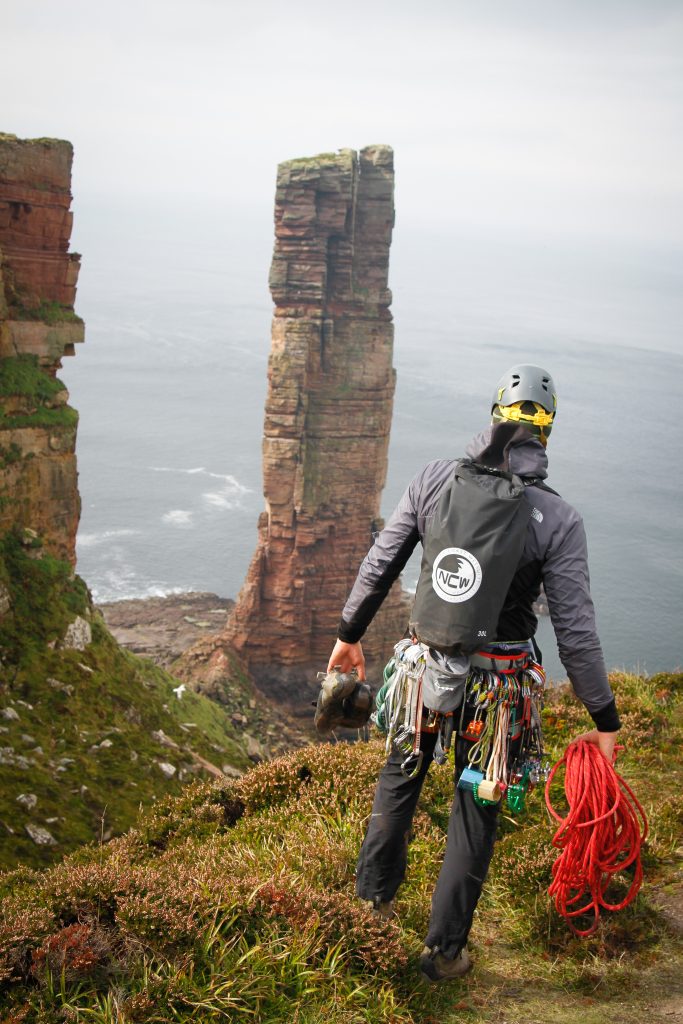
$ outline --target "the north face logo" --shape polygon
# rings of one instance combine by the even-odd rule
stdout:
[[[442,549],[434,561],[432,575],[432,586],[438,597],[449,603],[457,603],[467,601],[477,593],[482,581],[482,570],[479,562],[475,556],[466,550],[455,547]]]
[[[531,512],[531,516],[540,523],[542,523],[544,518],[542,512],[535,507],[533,507]]]

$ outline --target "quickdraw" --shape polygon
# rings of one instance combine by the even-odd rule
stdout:
[[[425,667],[426,646],[407,639],[399,642],[394,649],[394,656],[385,669],[385,698],[381,711],[375,713],[373,719],[379,727],[386,730],[386,747],[388,754],[394,746],[405,757],[400,769],[407,778],[413,778],[421,768],[423,756],[420,746],[423,707],[422,694],[422,679]]]
[[[377,696],[376,709],[371,718],[380,730],[386,734],[386,751],[396,750],[405,757],[400,768],[405,777],[412,778],[420,771],[423,761],[423,753],[420,749],[422,733],[438,733],[432,757],[436,763],[443,764],[447,759],[454,730],[454,714],[434,712],[424,707],[422,682],[426,666],[428,647],[411,639],[403,639],[395,646],[394,655],[384,670],[383,686]]]
[[[527,792],[540,780],[547,777],[549,766],[544,758],[539,707],[542,701],[546,675],[541,665],[528,660],[524,666],[515,663],[519,656],[500,655],[501,665],[498,669],[474,667],[471,672],[461,713],[460,736],[473,743],[468,755],[468,764],[458,783],[460,788],[472,791],[476,802],[483,805],[496,805],[505,794],[509,810],[516,815],[524,810]],[[482,656],[490,662],[496,661],[496,655],[486,654]],[[517,748],[511,762],[511,743]]]

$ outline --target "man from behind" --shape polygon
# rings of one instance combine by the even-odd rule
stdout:
[[[524,484],[525,526],[521,539],[522,553],[502,598],[493,640],[489,633],[483,647],[441,649],[425,644],[423,730],[418,730],[420,751],[414,772],[406,773],[403,755],[393,749],[379,777],[373,808],[357,867],[357,894],[381,916],[393,916],[395,895],[405,875],[410,828],[422,785],[437,748],[438,730],[428,727],[443,713],[462,720],[474,669],[509,672],[514,664],[517,676],[541,657],[533,639],[538,623],[532,607],[543,584],[562,662],[576,694],[590,714],[596,727],[585,735],[611,762],[620,721],[607,677],[590,594],[585,531],[580,514],[547,485],[547,445],[558,405],[552,376],[541,367],[527,364],[513,367],[500,379],[491,404],[492,423],[472,440],[465,453],[474,464],[512,475]],[[476,800],[472,792],[458,787],[454,794],[444,858],[433,895],[430,921],[420,962],[423,975],[432,982],[459,977],[471,967],[466,941],[493,852],[499,805]],[[444,495],[458,469],[458,459],[430,462],[411,482],[362,564],[344,609],[328,669],[357,670],[360,681],[366,677],[361,638],[418,542],[428,540]],[[455,742],[456,783],[468,763],[472,739],[459,730]]]

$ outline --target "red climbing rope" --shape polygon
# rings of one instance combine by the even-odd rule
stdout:
[[[552,868],[552,881],[548,891],[554,899],[556,908],[576,935],[585,936],[592,934],[597,928],[601,908],[613,911],[622,909],[634,899],[642,882],[640,851],[648,830],[645,812],[630,788],[595,744],[580,739],[569,745],[562,759],[555,764],[548,778],[545,793],[546,804],[550,813],[561,824],[553,838],[553,845],[561,851]],[[628,868],[633,872],[627,895],[618,903],[607,902],[606,892],[612,877]],[[562,765],[565,769],[564,788],[569,810],[565,817],[555,810],[550,800],[550,786]],[[579,929],[572,919],[593,913],[593,921],[589,928]]]

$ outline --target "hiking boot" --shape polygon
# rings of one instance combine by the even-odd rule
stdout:
[[[472,968],[472,961],[465,946],[452,958],[447,958],[438,951],[438,947],[432,948],[425,946],[420,957],[420,969],[424,978],[431,982],[436,982],[460,978]]]
[[[372,901],[365,901],[373,916],[381,920],[388,921],[396,917],[396,913],[393,899],[385,902],[376,899]]]

